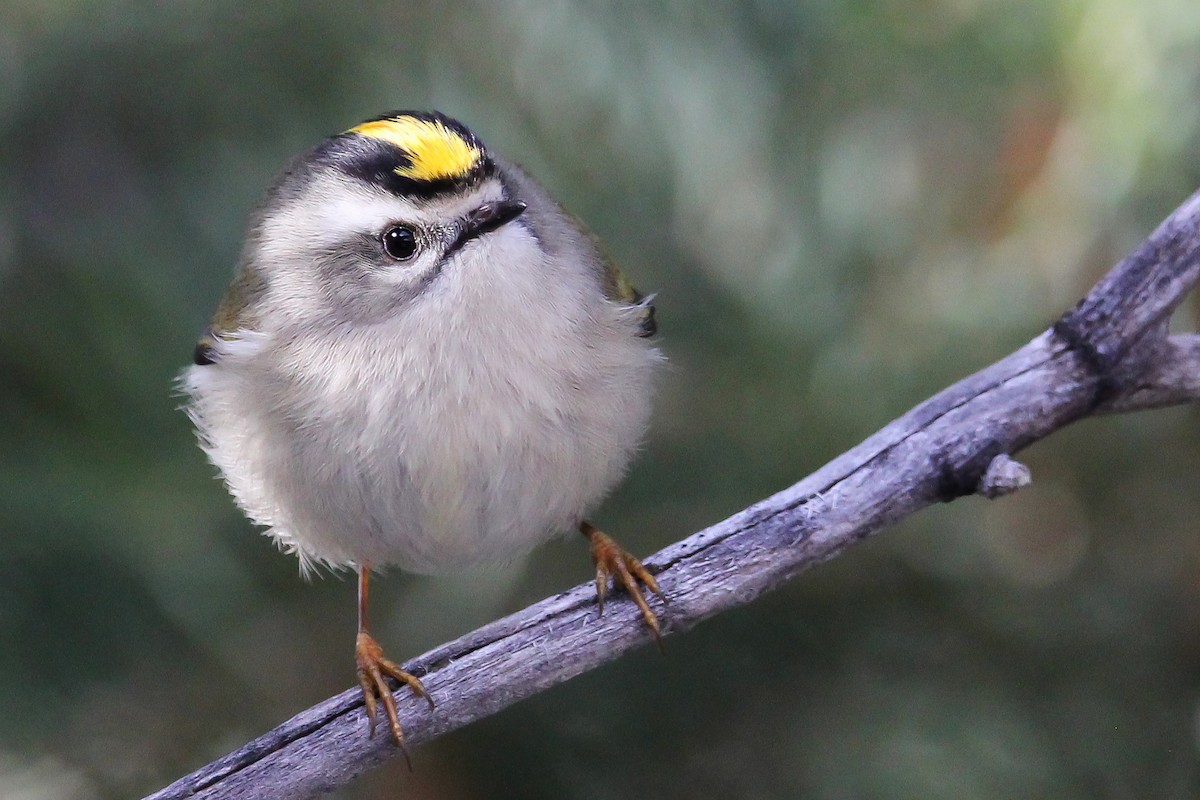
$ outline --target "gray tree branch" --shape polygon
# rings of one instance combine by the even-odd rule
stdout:
[[[1167,319],[1200,276],[1200,196],[1197,192],[1051,328],[1011,355],[942,391],[798,483],[645,559],[671,602],[661,613],[665,634],[682,631],[726,609],[742,605],[888,525],[927,506],[978,492],[996,495],[1014,490],[1028,478],[1006,457],[1072,422],[1094,414],[1126,412],[1200,400],[1200,335],[1167,335]],[[632,602],[618,594],[599,616],[591,584],[585,584],[494,622],[406,663],[406,668],[420,677],[439,705],[432,711],[406,691],[398,692],[400,714],[411,746],[426,742],[612,660],[652,640]],[[309,709],[239,749],[166,787],[150,798],[307,798],[344,784],[363,771],[399,754],[386,735],[368,739],[360,691],[353,688]]]

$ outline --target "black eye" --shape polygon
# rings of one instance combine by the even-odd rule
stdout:
[[[390,257],[399,261],[407,260],[413,256],[417,249],[417,240],[414,231],[410,228],[403,226],[396,226],[388,229],[381,235],[384,252]]]

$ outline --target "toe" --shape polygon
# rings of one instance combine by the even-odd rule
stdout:
[[[378,705],[382,702],[387,718],[392,740],[404,751],[405,759],[410,760],[404,741],[403,731],[399,721],[396,701],[387,679],[389,677],[410,687],[413,692],[424,699],[432,707],[433,701],[420,680],[383,656],[382,650],[370,635],[362,631],[357,638],[356,649],[357,675],[363,693],[365,709],[367,714],[369,737],[374,735]]]
[[[639,560],[624,550],[610,537],[585,521],[579,528],[589,540],[592,559],[596,567],[596,587],[599,610],[603,613],[604,603],[609,590],[610,577],[614,588],[619,583],[637,604],[646,623],[661,648],[662,644],[660,626],[657,616],[649,606],[643,586],[665,602],[665,597],[654,577]]]
[[[638,580],[658,596],[665,605],[667,600],[665,595],[661,590],[655,578],[643,565],[639,560],[629,555],[627,561],[627,567]]]
[[[661,635],[659,623],[656,615],[649,606],[637,579],[623,560],[617,562],[617,574],[624,588],[638,606],[645,622],[661,645]]]
[[[373,738],[376,724],[377,704],[375,694],[375,689],[367,673],[364,669],[360,668],[358,672],[359,683],[362,690],[366,712],[368,720],[368,734],[369,738]]]

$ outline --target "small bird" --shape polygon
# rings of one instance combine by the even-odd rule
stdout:
[[[660,587],[642,564],[584,518],[622,477],[648,427],[654,374],[663,357],[649,340],[656,328],[652,297],[643,297],[601,252],[596,238],[523,170],[491,150],[463,124],[438,112],[396,111],[369,120],[325,140],[287,165],[253,215],[237,271],[180,380],[202,446],[243,511],[308,571],[317,565],[358,571],[357,672],[372,736],[378,700],[384,705],[395,744],[404,742],[388,675],[433,704],[420,680],[386,658],[367,627],[370,571],[387,565],[422,574],[450,573],[482,562],[510,560],[559,532],[576,529],[589,539],[601,611],[610,579],[628,591],[657,639],[660,625],[647,600]]]

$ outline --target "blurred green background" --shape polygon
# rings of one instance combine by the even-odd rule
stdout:
[[[649,553],[798,479],[936,390],[1005,354],[1038,333],[1200,184],[1200,6],[1192,0],[914,0],[723,3],[176,3],[7,1],[0,5],[0,798],[126,798],[156,789],[353,682],[354,584],[343,575],[310,583],[238,514],[198,449],[171,385],[232,270],[245,218],[282,162],[325,136],[389,108],[437,108],[465,120],[491,145],[522,162],[595,229],[644,291],[657,291],[662,346],[670,358],[646,452],[596,520],[636,552]],[[1084,422],[1027,451],[1035,484],[1003,502],[968,499],[929,511],[749,606],[669,641],[666,659],[649,648],[417,751],[413,775],[398,760],[344,790],[339,797],[1183,798],[1200,796],[1200,411],[1190,408]],[[403,659],[591,575],[585,546],[574,538],[549,543],[525,563],[442,580],[394,575],[375,587],[376,634]],[[1199,305],[1190,303],[1175,322],[1192,330]]]

